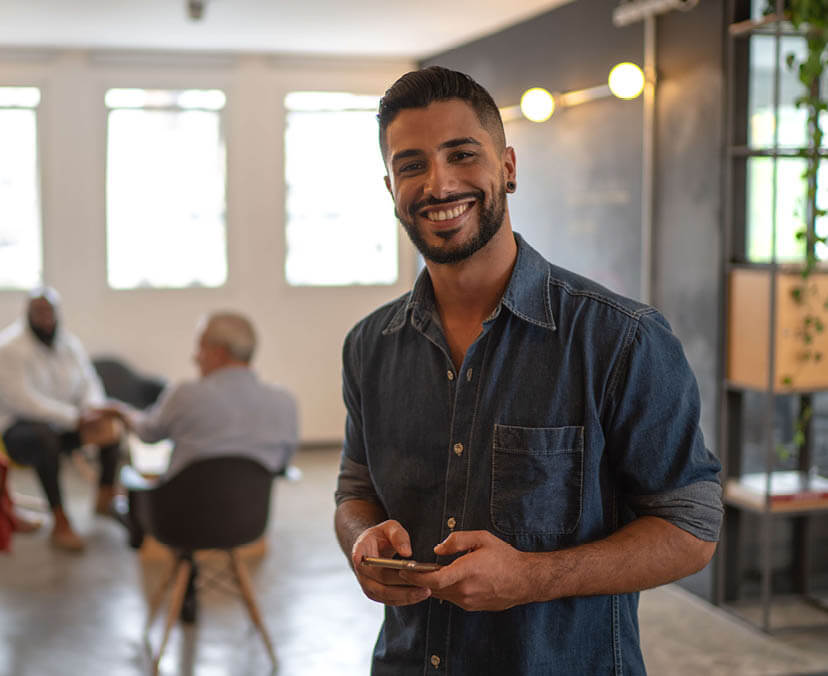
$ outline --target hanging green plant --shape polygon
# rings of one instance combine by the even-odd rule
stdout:
[[[814,348],[814,337],[826,330],[821,315],[828,307],[828,300],[821,299],[811,277],[819,261],[818,246],[826,244],[828,238],[816,234],[816,220],[827,213],[818,204],[818,182],[823,134],[820,124],[820,116],[828,107],[820,89],[821,79],[825,71],[828,42],[828,0],[786,0],[783,4],[784,16],[804,37],[806,44],[805,59],[798,60],[796,54],[787,54],[786,59],[787,68],[795,70],[804,92],[795,99],[795,106],[806,110],[806,144],[797,154],[805,160],[805,170],[802,175],[806,187],[805,214],[805,227],[794,235],[804,248],[804,262],[801,269],[801,282],[791,290],[792,299],[804,310],[802,323],[797,333],[803,344],[801,360],[819,362],[823,357],[822,351]],[[807,429],[812,416],[810,401],[803,397],[792,441],[793,449],[797,451],[806,443]],[[764,14],[775,14],[779,4],[773,0],[766,0]],[[793,455],[788,447],[783,445],[779,447],[779,455],[784,459]],[[792,388],[796,384],[792,376],[784,376],[783,383]]]

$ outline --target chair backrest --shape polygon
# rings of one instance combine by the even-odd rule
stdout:
[[[165,545],[186,550],[209,549],[228,549],[252,542],[259,538],[265,530],[268,518],[273,475],[268,469],[253,459],[237,456],[205,458],[186,466],[179,472],[147,493],[138,508],[143,511],[140,519],[150,534]]]
[[[93,360],[93,364],[100,378],[107,396],[123,401],[138,409],[143,409],[154,403],[163,389],[164,384],[163,380],[142,375],[136,372],[124,362],[116,358],[97,358]]]

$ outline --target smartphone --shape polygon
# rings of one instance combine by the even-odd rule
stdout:
[[[442,567],[441,564],[433,563],[426,563],[403,559],[397,559],[370,557],[363,557],[361,563],[362,565],[403,570],[409,570],[417,572],[432,572],[438,570]]]

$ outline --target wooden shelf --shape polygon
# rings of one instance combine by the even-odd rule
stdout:
[[[768,512],[776,514],[785,514],[828,510],[828,478],[801,471],[778,471],[771,474],[771,489],[769,499],[766,493],[767,481],[767,473],[748,474],[727,480],[724,489],[724,500],[727,504],[747,509],[756,512]]]
[[[778,393],[789,393],[795,390],[828,390],[828,359],[809,358],[809,354],[828,355],[828,333],[814,332],[812,342],[806,344],[801,334],[807,318],[819,320],[828,326],[828,314],[823,299],[828,298],[828,274],[822,270],[813,271],[804,287],[800,267],[796,266],[778,266],[769,268],[731,268],[728,278],[728,309],[726,341],[727,358],[726,379],[732,384],[755,389],[771,388]],[[794,291],[799,291],[799,299],[795,296]],[[772,326],[773,336],[768,335]]]
[[[801,32],[795,30],[788,20],[787,16],[782,16],[775,14],[769,14],[758,20],[748,19],[731,24],[728,28],[729,34],[733,37],[744,37],[754,34],[774,35],[777,31],[777,24],[782,24],[779,28],[779,34],[784,35],[802,36]]]

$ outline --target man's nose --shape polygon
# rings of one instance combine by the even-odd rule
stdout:
[[[424,191],[426,197],[433,197],[438,199],[442,199],[456,191],[457,185],[457,180],[451,167],[441,162],[432,162],[427,173]]]

